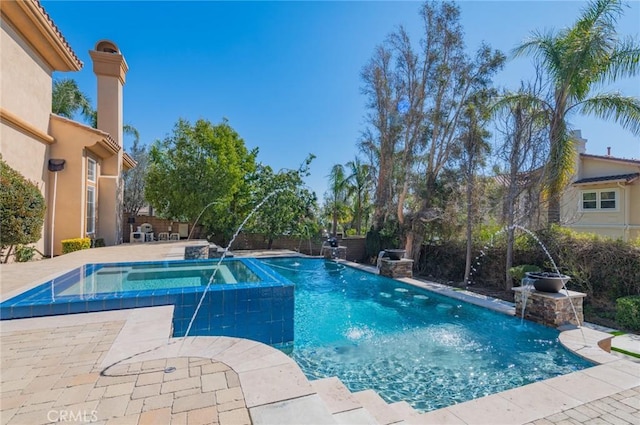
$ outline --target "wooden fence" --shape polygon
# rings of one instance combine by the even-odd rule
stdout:
[[[124,214],[123,242],[129,243],[131,226],[135,232],[137,227],[144,223],[148,223],[152,226],[155,237],[162,232],[177,233],[180,222],[173,221],[151,216],[132,216]],[[319,236],[308,238],[283,236],[275,238],[270,249],[285,249],[315,256],[320,255],[322,245],[325,240]],[[233,250],[268,250],[268,239],[263,235],[243,232],[238,235],[231,248]],[[347,247],[347,260],[360,262],[365,260],[365,238],[361,236],[339,239],[339,244]],[[191,239],[204,239],[201,226],[196,226]],[[191,223],[181,223],[188,224],[188,231],[192,232]],[[220,245],[220,241],[212,241]]]

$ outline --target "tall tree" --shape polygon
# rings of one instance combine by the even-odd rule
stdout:
[[[393,182],[392,173],[394,166],[394,158],[400,130],[400,125],[397,110],[399,95],[397,88],[396,75],[393,69],[393,52],[387,44],[377,46],[373,56],[363,69],[361,75],[364,85],[361,92],[367,96],[367,106],[369,110],[366,119],[369,126],[364,132],[360,147],[369,157],[377,172],[374,201],[374,226],[378,229],[382,228],[385,220],[393,211]]]
[[[202,215],[200,221],[208,231],[228,236],[241,221],[240,216],[245,217],[250,202],[247,198],[248,190],[248,181],[244,178],[255,170],[255,158],[258,150],[247,151],[243,140],[226,120],[216,125],[202,118],[193,124],[181,118],[175,125],[172,133],[163,140],[156,141],[150,149],[148,171],[145,184],[145,197],[160,215],[173,220],[194,221],[209,203],[218,201]]]
[[[478,168],[483,165],[486,157],[490,150],[490,146],[487,140],[490,135],[486,128],[490,116],[489,107],[489,100],[494,94],[490,91],[485,90],[474,94],[466,106],[460,123],[463,129],[460,138],[460,163],[466,186],[466,237],[467,243],[464,282],[468,282],[470,277],[473,241],[472,234],[477,217],[477,206],[474,200],[476,178]]]
[[[141,208],[145,206],[146,202],[144,196],[144,188],[148,163],[148,150],[146,145],[141,145],[138,138],[135,138],[133,144],[130,154],[137,164],[134,168],[123,172],[124,191],[123,212],[133,215],[137,215]]]
[[[355,221],[355,230],[358,235],[362,234],[363,225],[363,219],[367,213],[369,200],[369,193],[371,189],[372,178],[371,167],[363,162],[358,156],[354,160],[347,162],[346,166],[350,173],[346,178],[346,183],[348,188],[348,192],[353,196],[353,214]]]
[[[54,80],[52,91],[52,113],[71,119],[73,119],[76,113],[80,113],[86,120],[90,122],[95,112],[88,97],[80,90],[75,80],[71,79]]]
[[[562,192],[572,172],[573,147],[569,137],[568,118],[575,113],[585,114],[616,122],[636,135],[640,134],[640,100],[617,93],[594,93],[594,89],[603,84],[613,82],[621,78],[636,76],[640,71],[640,45],[633,38],[619,39],[616,30],[616,21],[623,13],[623,3],[619,0],[594,0],[589,3],[572,27],[556,32],[534,32],[531,37],[513,51],[516,56],[530,54],[540,60],[552,86],[551,100],[530,96],[515,95],[506,100],[520,99],[547,111],[549,123],[549,157],[546,170],[546,191],[548,198],[548,223],[560,222],[560,200]]]
[[[268,249],[271,249],[274,239],[279,236],[286,235],[309,237],[316,232],[315,212],[317,208],[317,200],[315,194],[305,188],[303,178],[309,176],[309,166],[315,157],[311,153],[297,170],[283,169],[275,174],[271,167],[262,164],[258,164],[256,171],[250,178],[255,198],[252,204],[257,205],[269,195],[269,201],[263,204],[253,217],[248,228],[265,236],[268,240]]]
[[[416,182],[416,191],[420,200],[413,212],[406,234],[406,245],[407,255],[417,260],[424,235],[424,223],[434,216],[432,196],[436,191],[438,177],[446,165],[462,128],[459,124],[469,100],[474,93],[485,89],[491,85],[491,78],[503,65],[505,58],[501,52],[492,50],[487,44],[481,46],[472,60],[466,55],[459,7],[451,2],[424,3],[421,13],[424,22],[425,34],[421,44],[426,77],[424,107],[425,118],[421,125],[425,130],[423,136],[424,144],[421,151],[419,167],[422,172]]]
[[[548,137],[545,111],[534,107],[524,101],[512,103],[494,111],[497,121],[497,127],[502,136],[502,142],[497,148],[497,156],[501,158],[507,166],[503,181],[506,186],[506,192],[503,198],[503,207],[504,223],[507,229],[507,237],[505,279],[505,290],[510,291],[512,286],[512,280],[510,270],[513,264],[513,254],[515,225],[526,225],[533,221],[531,215],[536,211],[518,211],[517,205],[519,197],[527,190],[539,195],[541,171],[546,154],[544,139]],[[521,98],[525,99],[529,96],[539,96],[542,89],[541,73],[537,73],[534,81],[530,83],[522,83],[519,92]]]
[[[332,236],[336,237],[337,234],[338,222],[342,212],[346,206],[347,200],[347,181],[343,164],[335,164],[331,169],[329,176],[329,187],[328,196],[329,204],[327,205],[332,217]]]

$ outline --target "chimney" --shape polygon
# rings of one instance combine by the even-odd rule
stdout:
[[[570,138],[573,140],[577,153],[580,154],[586,153],[586,144],[587,140],[581,137],[581,130],[575,130],[571,132]]]
[[[107,40],[102,40],[96,43],[95,49],[89,52],[93,62],[93,70],[97,77],[97,128],[110,134],[113,139],[122,147],[123,143],[123,136],[122,132],[123,120],[123,102],[122,97],[126,74],[128,70],[128,66],[125,60],[116,44]]]
[[[611,147],[607,147],[607,156],[611,156]]]
[[[120,148],[116,154],[101,159],[99,167],[98,216],[97,236],[103,238],[107,246],[114,245],[122,243],[122,207],[123,191],[122,178],[123,146],[123,88],[128,67],[125,60],[116,44],[107,40],[100,40],[89,53],[93,61],[93,70],[97,77],[97,128],[102,131],[108,133]]]

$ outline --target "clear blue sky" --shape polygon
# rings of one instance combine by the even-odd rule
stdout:
[[[81,72],[56,74],[56,78],[75,78],[85,93],[95,102],[96,84],[88,51],[101,39],[110,39],[119,46],[130,67],[124,91],[124,121],[138,128],[144,144],[166,137],[179,117],[193,121],[202,117],[218,124],[225,116],[250,148],[259,147],[258,160],[276,169],[298,167],[310,152],[316,155],[307,183],[321,198],[326,189],[326,177],[332,165],[352,160],[357,153],[357,142],[364,127],[365,99],[361,93],[360,71],[371,56],[375,46],[401,23],[418,39],[420,33],[419,2],[92,2],[42,1],[44,6],[85,65]],[[460,1],[467,46],[471,54],[483,41],[507,53],[536,29],[558,29],[571,25],[585,3],[580,1]],[[594,119],[576,118],[572,123],[588,139],[587,152],[604,155],[608,145],[616,156],[640,158],[640,139],[616,125]],[[529,59],[510,60],[495,81],[498,86],[517,88],[519,81],[530,77],[532,68]],[[632,1],[619,25],[619,33],[639,38],[640,30],[640,2]],[[636,79],[619,83],[616,88],[628,95],[640,97],[640,81]]]

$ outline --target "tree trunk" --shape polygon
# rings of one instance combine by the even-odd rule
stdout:
[[[464,282],[469,283],[471,269],[472,253],[472,236],[473,216],[472,199],[473,195],[474,181],[473,176],[469,176],[467,184],[467,189],[466,194],[467,198],[466,241],[466,258],[465,269]]]
[[[8,263],[8,260],[14,248],[14,245],[10,245],[8,248],[6,255],[4,259],[4,262],[5,264]]]
[[[507,235],[506,258],[505,283],[505,291],[511,291],[513,285],[512,278],[510,273],[510,269],[513,265],[514,234],[515,230],[513,226],[514,222],[513,205],[510,205],[508,213],[507,222]]]

